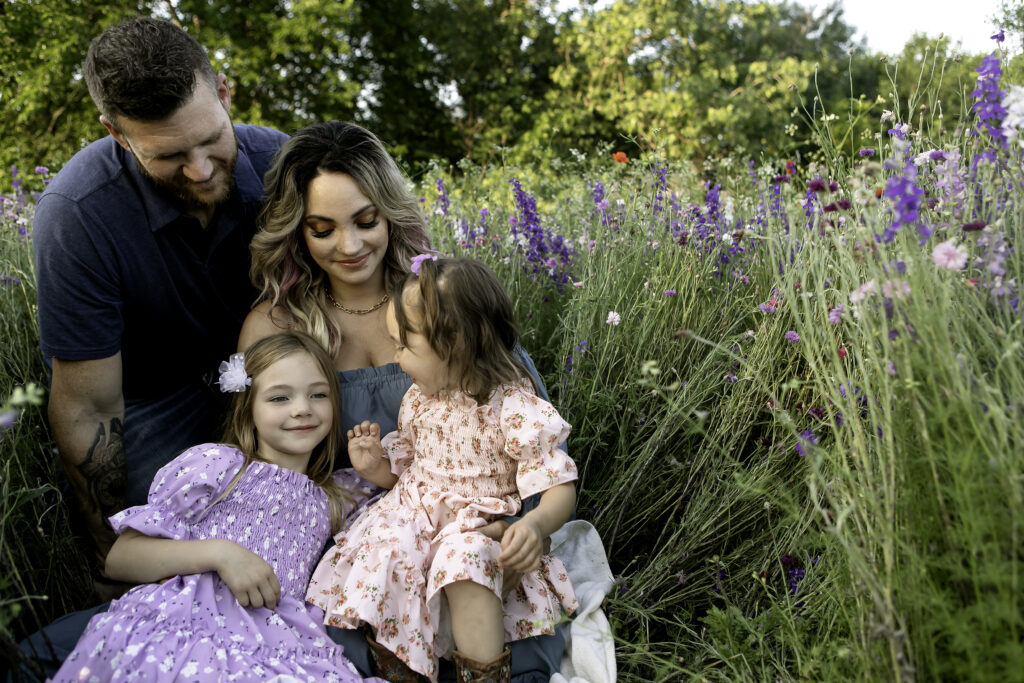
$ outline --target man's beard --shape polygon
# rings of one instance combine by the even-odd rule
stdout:
[[[238,149],[237,138],[232,127],[232,134],[234,138],[234,153],[228,161],[213,161],[216,170],[214,176],[223,181],[223,189],[215,196],[207,198],[197,194],[190,187],[193,183],[185,177],[183,173],[179,171],[173,180],[169,180],[152,175],[139,159],[137,155],[132,151],[137,167],[142,175],[148,179],[155,187],[158,192],[181,207],[185,212],[196,211],[205,211],[215,209],[227,199],[235,186],[234,173],[237,162]]]

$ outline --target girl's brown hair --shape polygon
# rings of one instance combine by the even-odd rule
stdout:
[[[422,260],[418,275],[410,274],[392,288],[392,301],[401,340],[404,344],[409,331],[422,334],[436,354],[447,364],[451,388],[461,390],[474,398],[480,404],[484,404],[499,385],[520,382],[531,376],[516,354],[520,331],[514,317],[512,301],[493,271],[474,258]],[[420,293],[418,311],[408,311],[401,295],[407,287],[418,287]],[[419,323],[413,328],[412,317]]]
[[[340,529],[344,509],[352,507],[353,496],[330,478],[334,468],[335,456],[342,444],[341,431],[337,418],[340,406],[340,394],[332,359],[321,344],[308,335],[297,332],[286,332],[268,336],[253,343],[244,353],[244,364],[247,375],[253,379],[253,385],[246,390],[234,394],[222,442],[237,446],[246,458],[243,466],[214,504],[225,497],[239,481],[251,462],[264,461],[257,452],[258,440],[253,417],[253,403],[255,395],[255,385],[261,373],[275,363],[296,353],[305,353],[312,357],[327,380],[334,419],[327,436],[314,448],[305,474],[327,494],[330,505],[332,534]]]

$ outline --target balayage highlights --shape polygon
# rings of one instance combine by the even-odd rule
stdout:
[[[471,258],[422,260],[418,276],[410,273],[391,289],[392,301],[402,343],[410,331],[422,334],[436,354],[446,362],[451,388],[465,392],[482,405],[500,384],[517,383],[532,377],[515,353],[520,335],[511,299],[493,271],[482,263]],[[421,310],[407,311],[401,295],[407,287],[419,287]]]
[[[335,356],[341,345],[341,331],[328,312],[331,307],[325,295],[329,286],[326,274],[310,258],[302,233],[306,196],[310,182],[322,173],[342,173],[352,177],[360,190],[376,207],[387,224],[388,244],[384,259],[385,286],[389,288],[408,273],[411,257],[429,248],[424,217],[404,175],[378,138],[358,125],[338,120],[304,127],[282,146],[265,178],[264,207],[259,220],[261,227],[251,243],[252,262],[250,276],[262,299],[267,297],[274,306],[283,309],[290,318],[284,322],[304,331],[318,340]]]
[[[285,332],[260,339],[244,351],[245,371],[252,379],[252,386],[247,390],[234,394],[222,442],[238,447],[245,457],[245,464],[217,501],[223,499],[235,485],[252,461],[265,461],[259,456],[257,434],[253,417],[253,406],[261,373],[275,363],[293,354],[304,353],[312,357],[328,382],[333,419],[330,430],[324,440],[313,450],[305,475],[327,493],[330,504],[332,532],[339,530],[344,510],[351,507],[353,499],[350,493],[330,479],[335,467],[335,455],[342,446],[342,435],[337,416],[340,412],[340,393],[332,359],[320,343],[304,333]]]

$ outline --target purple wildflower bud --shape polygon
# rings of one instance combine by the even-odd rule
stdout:
[[[829,190],[832,192],[838,191],[839,187],[838,183],[835,181],[831,181],[829,184]]]
[[[838,211],[838,207],[836,203],[832,202],[823,206],[822,211],[826,213],[834,212]]]
[[[684,586],[687,582],[688,578],[685,571],[681,570],[677,574],[677,578],[680,584]]]
[[[819,437],[810,429],[804,431],[800,434],[797,442],[795,445],[795,449],[800,456],[805,456],[808,448],[815,445],[819,442]]]
[[[34,169],[34,173],[40,175],[45,175],[49,174],[49,169],[44,166],[36,166]]]
[[[875,150],[871,148],[863,148],[859,150],[859,156],[864,157],[871,157],[875,155]]]
[[[664,290],[664,296],[669,297],[675,296],[677,294],[677,290],[673,289],[666,289],[668,290]]]
[[[1003,29],[1000,29],[997,33],[990,36],[990,39],[994,40],[1000,43],[1004,42],[1005,38],[1005,33]]]
[[[842,199],[837,202],[839,209],[844,210],[849,210],[851,206],[850,201],[846,199]]]
[[[811,180],[807,181],[808,192],[813,193],[822,192],[826,190],[826,186],[824,180],[819,177]]]
[[[829,312],[828,317],[830,323],[834,325],[838,324],[841,320],[844,312],[844,308],[842,305],[838,305]]]
[[[786,332],[784,336],[786,340],[792,343],[796,343],[800,341],[800,337],[798,333],[792,330]]]
[[[966,232],[978,231],[981,230],[987,226],[986,222],[982,220],[966,223],[962,225],[961,229]]]

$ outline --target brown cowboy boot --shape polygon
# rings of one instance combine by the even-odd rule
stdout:
[[[456,671],[456,680],[460,683],[510,683],[510,649],[506,647],[500,655],[489,662],[480,662],[469,658],[456,651],[454,653],[454,660]]]
[[[394,653],[386,647],[375,640],[369,628],[364,626],[363,630],[365,638],[369,646],[373,665],[373,674],[392,683],[429,683],[429,678],[414,671]]]

